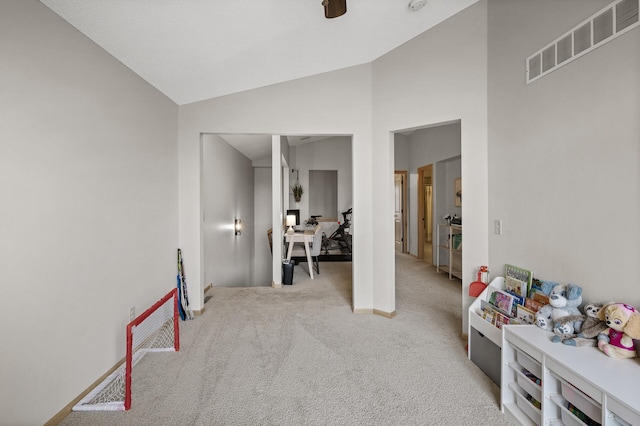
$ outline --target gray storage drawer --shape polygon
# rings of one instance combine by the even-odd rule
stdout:
[[[499,386],[500,386],[501,376],[501,348],[473,327],[470,327],[471,360],[475,364]]]

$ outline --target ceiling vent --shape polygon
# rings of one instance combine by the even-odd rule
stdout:
[[[618,0],[609,5],[527,58],[526,65],[526,80],[528,84],[586,54],[632,29],[639,26],[639,10],[640,0]]]

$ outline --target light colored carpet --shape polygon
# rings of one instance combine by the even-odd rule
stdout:
[[[177,353],[147,354],[134,370],[132,409],[127,412],[75,412],[66,417],[62,425],[483,425],[507,425],[506,419],[499,412],[499,388],[466,357],[465,342],[459,338],[461,323],[461,293],[459,281],[451,281],[443,274],[436,274],[432,267],[405,255],[396,255],[397,317],[390,319],[375,315],[356,315],[351,312],[351,264],[347,262],[321,263],[321,273],[314,281],[308,278],[306,262],[295,267],[294,286],[246,288],[213,288],[203,316],[181,324],[181,350]]]

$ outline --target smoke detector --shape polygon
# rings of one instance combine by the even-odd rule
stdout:
[[[417,11],[421,9],[426,5],[427,1],[425,0],[411,0],[408,6],[408,8],[412,11]]]

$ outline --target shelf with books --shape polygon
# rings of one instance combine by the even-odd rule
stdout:
[[[469,307],[468,348],[468,357],[498,384],[500,383],[500,354],[503,338],[503,325],[532,324],[535,320],[535,313],[542,303],[530,297],[536,289],[531,272],[509,265],[505,265],[505,276],[495,278],[484,290]]]

